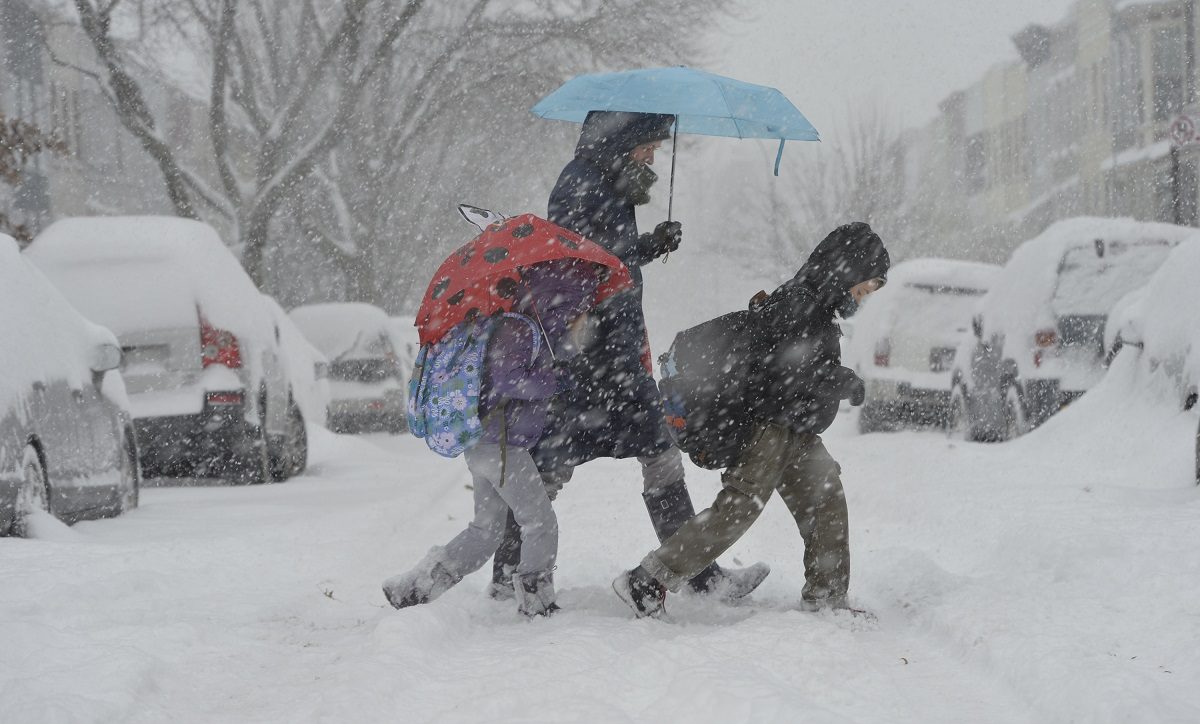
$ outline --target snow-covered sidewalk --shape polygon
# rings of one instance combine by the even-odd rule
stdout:
[[[734,607],[680,595],[668,600],[669,621],[636,620],[607,587],[619,569],[634,565],[653,543],[633,461],[601,461],[582,468],[557,503],[563,532],[557,581],[564,613],[549,620],[528,621],[483,594],[487,573],[473,575],[432,605],[397,612],[386,606],[378,584],[460,529],[471,512],[465,465],[440,460],[412,438],[351,438],[314,431],[314,464],[308,475],[277,486],[145,489],[141,509],[120,519],[55,528],[42,540],[0,539],[0,695],[4,721],[254,721],[692,721],[1200,721],[1200,499],[1177,445],[1196,429],[1193,414],[1164,422],[1124,409],[1131,432],[1096,420],[1115,397],[1101,389],[1023,441],[995,446],[964,444],[930,432],[858,437],[844,418],[826,440],[842,463],[851,511],[854,599],[878,614],[878,622],[791,610],[802,586],[801,542],[783,505],[776,500],[724,563],[769,561],[775,570],[750,602]],[[700,507],[716,493],[717,474],[692,470],[690,485]]]

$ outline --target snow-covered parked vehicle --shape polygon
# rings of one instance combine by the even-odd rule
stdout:
[[[331,398],[328,416],[329,428],[336,432],[352,432],[382,430],[399,434],[406,430],[405,391],[407,371],[403,367],[394,345],[392,322],[384,311],[370,304],[345,302],[305,305],[290,310],[289,315],[307,339],[329,359],[328,375]]]
[[[915,425],[944,425],[951,410],[951,370],[958,341],[968,329],[975,303],[985,294],[1001,269],[997,266],[972,262],[932,258],[911,260],[896,265],[889,274],[888,285],[866,300],[861,310],[854,316],[855,331],[848,344],[849,361],[865,382],[866,397],[858,418],[861,433]]]
[[[1146,284],[1175,247],[1195,231],[1167,224],[1118,219],[1080,217],[1059,222],[1017,248],[991,289],[980,301],[970,335],[963,338],[954,361],[953,392],[956,425],[968,439],[986,441],[1006,440],[1027,432],[1085,393],[1104,375],[1107,352],[1103,335],[1108,315],[1121,298]]]
[[[413,317],[393,316],[390,320],[391,337],[394,349],[397,355],[400,368],[406,374],[411,371],[420,348],[419,336]]]
[[[20,254],[13,238],[0,234],[0,474],[0,534],[27,534],[31,515],[46,511],[67,523],[116,515],[137,506],[140,481],[136,437],[119,368],[121,352],[114,334],[84,319],[37,269]]]
[[[1196,482],[1200,485],[1200,417],[1196,406],[1200,385],[1200,292],[1200,235],[1175,248],[1146,285],[1123,298],[1113,313],[1104,334],[1110,358],[1120,355],[1135,357],[1137,373],[1148,382],[1149,393],[1163,400],[1172,414],[1190,414],[1197,419],[1194,452]]]
[[[299,429],[289,423],[291,393],[280,349],[280,331],[265,300],[213,228],[195,221],[162,217],[100,217],[64,219],[51,225],[38,236],[25,252],[75,305],[117,334],[124,356],[122,368],[135,421],[145,475],[222,477],[238,483],[260,483],[283,476],[295,465],[286,462],[297,443],[289,434]]]
[[[307,466],[308,452],[307,423],[326,426],[330,395],[327,377],[328,359],[305,338],[300,330],[277,302],[264,294],[264,301],[270,310],[279,333],[279,343],[290,392],[288,404],[288,433],[284,441],[284,456],[272,458],[272,475],[281,479],[302,473]]]

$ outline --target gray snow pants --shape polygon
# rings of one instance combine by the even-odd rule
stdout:
[[[495,552],[503,538],[508,513],[510,508],[522,531],[521,560],[516,572],[523,574],[548,572],[554,568],[557,554],[559,529],[555,515],[541,477],[531,456],[526,449],[509,445],[506,450],[503,481],[501,486],[502,455],[500,445],[480,443],[465,452],[465,458],[473,479],[474,497],[474,518],[467,528],[446,545],[446,552],[456,573],[462,576],[481,568]]]

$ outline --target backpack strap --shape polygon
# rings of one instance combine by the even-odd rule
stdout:
[[[504,312],[502,316],[521,320],[528,325],[533,336],[534,346],[530,359],[531,366],[535,362],[537,357],[540,352],[543,338],[545,338],[547,347],[549,347],[549,342],[548,337],[540,324],[529,316],[517,313],[508,312]]]

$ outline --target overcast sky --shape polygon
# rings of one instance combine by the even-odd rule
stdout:
[[[724,28],[712,62],[712,71],[780,88],[823,131],[832,119],[844,118],[848,105],[860,106],[866,99],[878,99],[902,127],[917,125],[936,115],[937,103],[952,91],[967,86],[997,62],[1017,56],[1009,37],[1030,22],[1051,23],[1064,18],[1071,0],[748,0],[749,17]]]

